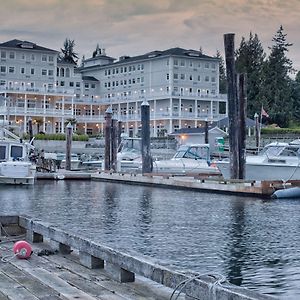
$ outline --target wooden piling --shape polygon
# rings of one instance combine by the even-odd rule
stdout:
[[[208,128],[208,122],[206,119],[205,124],[205,143],[208,144],[209,143]]]
[[[237,123],[238,110],[237,99],[237,90],[235,64],[234,33],[229,33],[224,35],[225,61],[226,59],[226,70],[228,86],[228,107],[229,129],[229,143],[230,151],[229,155],[230,161],[230,173],[232,179],[237,179],[239,176],[238,168],[239,170],[238,155],[239,151],[238,150],[239,144],[238,146]]]
[[[257,113],[256,112],[254,116],[255,122],[255,130],[256,146],[257,152],[259,151],[260,141],[260,130],[259,117]]]
[[[113,118],[112,117],[111,124],[111,170],[116,171],[117,169],[117,150],[118,144],[117,146],[118,140],[117,142],[118,127],[118,123],[117,119]]]
[[[245,174],[246,152],[246,97],[247,92],[246,85],[246,74],[239,74],[238,77],[238,100],[239,108],[238,113],[239,111],[238,120],[238,146],[239,144],[238,155],[239,164],[238,177],[240,179],[245,179]]]
[[[150,106],[148,102],[144,101],[141,105],[141,121],[142,127],[141,134],[142,140],[141,138],[142,166],[142,173],[148,173],[152,172],[153,168],[153,163],[152,158],[150,152]]]
[[[122,128],[122,121],[118,121],[118,129],[117,133],[118,147],[119,148],[121,144],[121,140]]]
[[[104,156],[105,154],[104,161],[104,169],[105,171],[109,171],[111,167],[111,132],[112,114],[112,108],[110,107],[109,106],[105,113],[105,151]]]
[[[29,141],[33,146],[33,134],[32,123],[32,119],[30,116],[28,119],[28,127],[29,137]]]
[[[66,127],[66,162],[65,169],[67,170],[71,170],[71,151],[72,141],[73,127],[70,122],[69,122]]]

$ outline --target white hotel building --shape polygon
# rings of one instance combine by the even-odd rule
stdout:
[[[0,43],[0,119],[8,120],[22,132],[26,132],[27,128],[28,118],[32,118],[35,132],[40,131],[47,133],[64,132],[66,120],[76,118],[76,132],[96,135],[103,132],[105,110],[111,105],[115,118],[123,122],[123,130],[131,136],[137,135],[141,126],[140,105],[146,99],[150,105],[150,113],[151,135],[156,136],[163,133],[169,133],[181,128],[202,126],[206,120],[215,121],[222,119],[227,115],[227,96],[219,94],[219,60],[202,54],[198,51],[179,48],[174,48],[163,51],[154,51],[136,57],[123,56],[117,61],[113,58],[106,55],[104,49],[98,49],[92,58],[84,59],[79,67],[73,64],[67,63],[59,59],[59,52],[54,50],[39,46],[31,42],[16,40]]]

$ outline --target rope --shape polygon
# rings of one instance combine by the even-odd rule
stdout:
[[[172,300],[176,292],[178,293],[175,299],[174,297],[174,300],[176,300],[178,299],[180,295],[189,283],[196,279],[197,279],[201,278],[199,277],[208,276],[212,277],[217,280],[211,284],[209,284],[209,293],[212,297],[212,299],[216,299],[216,287],[222,285],[222,284],[227,282],[226,277],[222,275],[218,274],[200,274],[182,281],[176,286],[169,299],[170,300]]]

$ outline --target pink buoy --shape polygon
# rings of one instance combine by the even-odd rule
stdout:
[[[28,242],[24,241],[19,241],[15,243],[13,247],[13,251],[18,258],[21,259],[26,259],[30,257],[32,253],[32,248],[30,244]]]

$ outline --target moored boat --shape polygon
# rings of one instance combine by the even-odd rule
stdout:
[[[30,185],[34,183],[35,177],[36,167],[33,163],[29,161],[29,151],[32,145],[25,143],[12,133],[5,128],[1,128],[0,147],[0,184],[21,184]]]
[[[245,172],[245,180],[255,180],[259,181],[268,180],[280,180],[284,182],[291,180],[300,180],[300,144],[294,141],[290,143],[274,142],[266,145],[258,155],[248,156],[246,157]],[[216,162],[217,166],[225,179],[230,179],[230,166],[229,159],[225,159]]]

